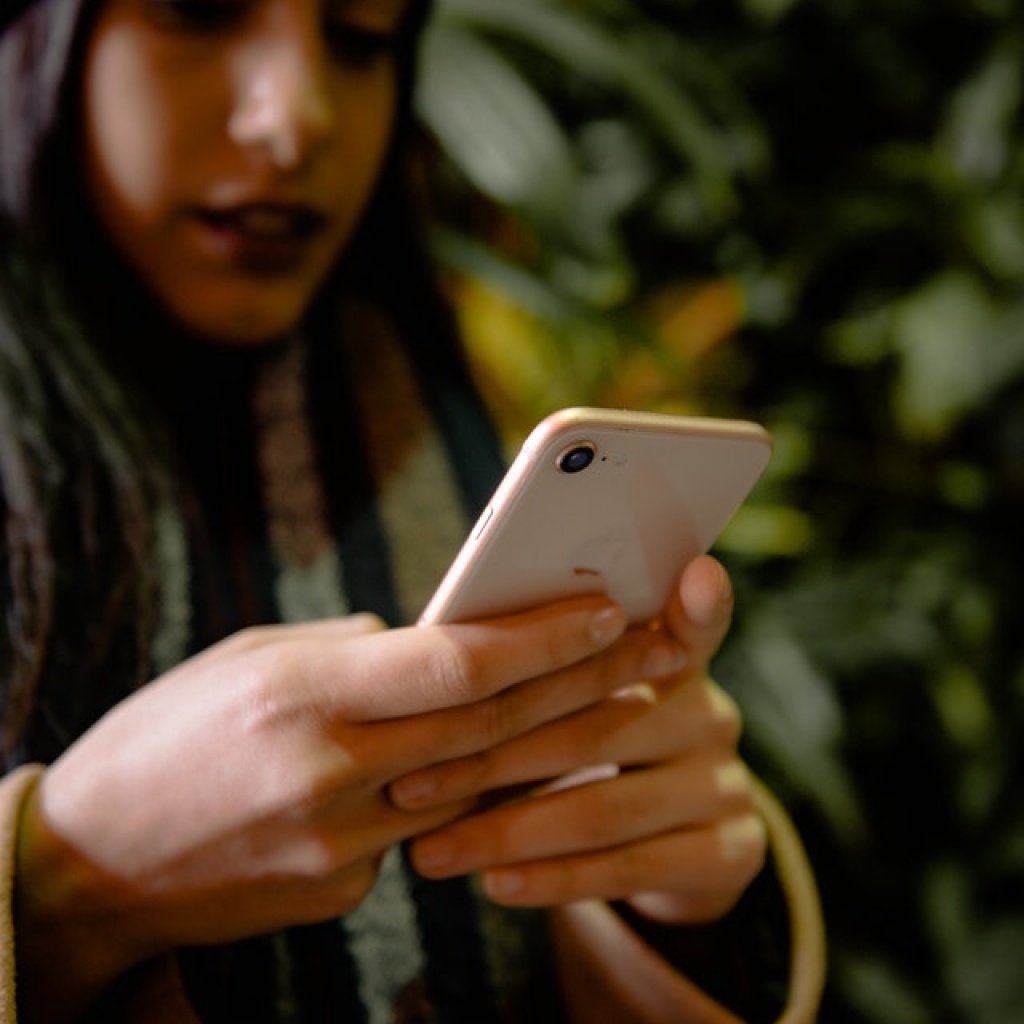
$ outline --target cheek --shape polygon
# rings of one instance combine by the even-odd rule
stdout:
[[[154,216],[166,191],[165,168],[175,166],[171,143],[174,122],[172,97],[160,84],[147,61],[145,52],[129,33],[109,32],[88,56],[83,92],[85,167],[89,189],[101,216],[119,236],[132,221],[142,222]]]

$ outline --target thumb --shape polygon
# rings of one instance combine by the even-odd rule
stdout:
[[[688,652],[695,662],[703,662],[710,658],[718,648],[727,633],[732,617],[734,598],[732,583],[724,567],[713,556],[703,555],[691,562],[684,571],[666,610],[665,623],[672,634]]]

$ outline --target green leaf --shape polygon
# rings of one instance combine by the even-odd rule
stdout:
[[[773,761],[786,776],[794,789],[816,804],[837,834],[849,840],[864,833],[864,817],[855,788],[839,756],[837,747],[843,734],[843,716],[831,683],[812,661],[781,618],[762,609],[755,622],[734,645],[733,655],[741,654],[740,664],[732,664],[726,682],[742,708],[751,738],[773,755]]]
[[[1020,952],[1024,947],[1024,919],[1007,914],[977,930],[964,945],[961,955],[950,966],[950,983],[965,1018],[973,1024],[1019,1024],[1024,998],[1024,974],[1021,970]]]
[[[862,1019],[877,1024],[935,1024],[935,1015],[927,997],[912,981],[900,972],[898,966],[888,962],[878,953],[847,954],[839,960],[836,983],[842,989],[847,1001],[859,1010]]]
[[[501,202],[529,206],[552,215],[566,202],[571,204],[581,181],[572,146],[548,108],[518,70],[479,37],[448,24],[431,30],[426,34],[422,54],[422,82],[418,95],[418,111],[458,166],[481,192]]]
[[[706,125],[693,98],[657,70],[646,54],[632,50],[628,38],[613,31],[604,31],[577,9],[537,0],[443,0],[439,6],[440,23],[453,22],[468,25],[480,30],[503,33],[530,44],[577,74],[604,84],[632,100],[650,117],[664,141],[692,166],[702,195],[709,208],[720,214],[735,207],[736,198],[729,182],[729,166],[714,132]]]
[[[951,271],[931,281],[927,286],[901,303],[893,325],[893,343],[902,360],[897,396],[897,410],[909,436],[932,441],[949,433],[962,417],[1024,371],[1024,302],[1001,309],[976,279],[960,271]]]
[[[1021,78],[1022,52],[1019,38],[1015,34],[1002,41],[974,75],[955,91],[952,97],[948,116],[940,141],[954,163],[965,176],[990,183],[1001,174],[1009,159],[1010,147],[1015,135],[1015,118],[1020,109],[1022,87]]]

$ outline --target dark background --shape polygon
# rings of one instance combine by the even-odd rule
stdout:
[[[514,445],[538,417],[558,405],[587,402],[756,418],[774,433],[777,451],[768,474],[718,546],[739,589],[736,626],[714,668],[745,709],[748,757],[793,810],[817,867],[830,926],[830,985],[823,1019],[831,1024],[1017,1024],[1024,1019],[1024,792],[1018,736],[1024,712],[1024,523],[1024,166],[1021,143],[1024,8],[1006,0],[442,0],[427,52],[420,109],[435,148],[428,166],[439,196],[436,239],[484,385]]]

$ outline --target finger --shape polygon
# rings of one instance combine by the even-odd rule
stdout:
[[[397,781],[391,788],[391,796],[398,806],[409,808],[422,807],[518,785],[556,778],[589,766],[611,763],[623,766],[649,764],[703,748],[733,752],[742,729],[737,705],[712,682],[702,678],[667,687],[654,683],[619,691],[613,699],[605,700],[502,743],[486,746],[477,753],[436,764]]]
[[[619,607],[602,598],[583,598],[524,613],[477,623],[437,626],[417,626],[357,638],[342,650],[321,643],[316,652],[306,652],[305,670],[309,685],[330,691],[335,711],[347,721],[366,721],[396,718],[465,705],[488,698],[518,683],[562,669],[593,656],[612,645],[626,630],[625,616]],[[345,683],[331,688],[333,678]]]
[[[469,800],[442,805],[417,812],[405,812],[398,810],[381,796],[371,814],[361,807],[357,816],[350,801],[341,801],[323,819],[317,836],[323,844],[322,851],[327,862],[344,863],[355,855],[364,855],[376,851],[384,851],[395,845],[420,836],[436,832],[473,812],[476,802]]]
[[[633,682],[640,675],[660,675],[678,671],[686,661],[684,653],[675,642],[645,630],[631,631],[609,650],[553,674],[511,688],[486,701],[412,720],[407,725],[408,738],[393,730],[389,741],[400,755],[401,745],[414,742],[420,764],[432,765],[396,781],[390,791],[397,806],[411,808],[463,798],[493,787],[487,783],[492,776],[491,754],[515,738],[534,731],[548,723],[564,719],[581,708],[599,702]],[[511,772],[507,781],[514,783],[523,780]]]
[[[664,621],[670,631],[689,652],[695,666],[707,661],[714,653],[727,633],[733,612],[734,596],[731,580],[723,566],[713,557],[705,555],[697,558],[686,567],[666,610]]]
[[[617,900],[654,892],[670,894],[675,918],[696,923],[714,920],[730,910],[763,866],[766,846],[765,826],[759,817],[750,814],[706,827],[670,833],[613,850],[488,870],[483,877],[483,889],[493,901],[510,906],[548,906],[588,899]]]
[[[751,781],[739,760],[693,762],[683,759],[655,768],[625,773],[612,779],[554,792],[501,806],[461,820],[412,844],[411,855],[415,868],[430,877],[446,877],[487,868],[610,849],[682,828],[690,828],[751,811],[753,804]]]

